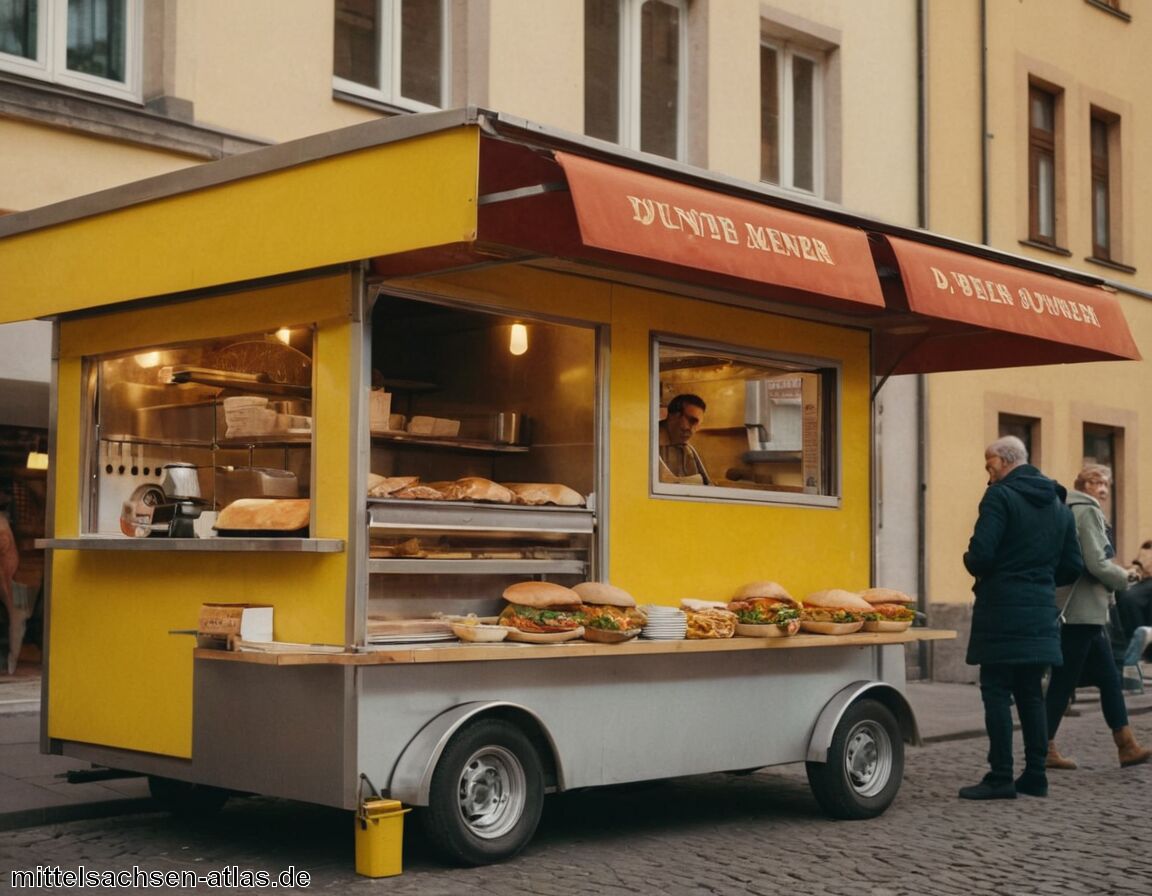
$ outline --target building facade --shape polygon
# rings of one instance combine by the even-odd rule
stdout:
[[[964,239],[1094,275],[1113,284],[1144,359],[1152,357],[1151,251],[1147,213],[1152,185],[1147,151],[1149,72],[1142,55],[1152,37],[1148,10],[1129,0],[1025,0],[1019,3],[928,3],[926,19],[927,173],[927,227]],[[984,486],[982,447],[1001,435],[1017,434],[1030,446],[1032,458],[1043,471],[1070,487],[1083,462],[1112,465],[1115,485],[1110,514],[1116,535],[1118,560],[1131,561],[1140,543],[1152,536],[1152,472],[1140,456],[1152,433],[1145,402],[1148,367],[1146,361],[1018,368],[928,376],[925,391],[926,497],[925,503],[926,589],[941,621],[965,628],[971,582],[960,561]],[[971,678],[973,670],[938,646],[937,677]]]

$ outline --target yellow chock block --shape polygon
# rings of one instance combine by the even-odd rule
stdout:
[[[355,819],[355,869],[357,874],[372,878],[393,876],[402,874],[403,818],[410,810],[403,808],[401,801],[385,799],[367,799],[362,802]]]

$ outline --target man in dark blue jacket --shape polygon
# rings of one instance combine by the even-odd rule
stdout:
[[[1062,664],[1058,611],[1055,600],[1055,587],[1075,581],[1084,567],[1073,516],[1065,505],[1066,489],[1027,463],[1027,449],[1019,439],[1008,435],[988,445],[985,455],[989,484],[979,506],[979,515],[963,563],[975,578],[973,615],[966,662],[980,667],[980,684],[989,744],[989,771],[979,784],[960,789],[961,799],[1014,799],[1019,792],[1035,796],[1047,796],[1046,760],[1047,734],[1042,679],[1047,666]],[[1011,709],[1014,699],[1025,745],[1025,771],[1013,782],[1013,729]]]

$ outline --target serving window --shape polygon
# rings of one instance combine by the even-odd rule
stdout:
[[[655,336],[652,343],[653,375],[651,446],[651,490],[654,495],[693,499],[749,501],[837,506],[839,491],[837,419],[841,371],[837,361],[766,353],[753,349],[707,343],[679,337]]]
[[[88,417],[86,455],[88,485],[83,528],[84,534],[122,534],[140,537],[212,537],[216,512],[240,497],[308,498],[311,490],[313,329],[299,325],[270,334],[252,333],[167,345],[140,346],[130,351],[85,358],[85,403]]]

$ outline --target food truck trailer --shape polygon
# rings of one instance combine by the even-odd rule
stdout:
[[[185,810],[218,805],[229,792],[258,793],[355,810],[366,782],[421,814],[432,843],[450,860],[478,864],[512,856],[531,839],[546,792],[805,761],[815,798],[835,818],[873,817],[894,799],[916,723],[904,694],[906,643],[954,635],[917,626],[905,632],[693,640],[645,636],[622,643],[461,643],[427,620],[498,614],[505,588],[520,581],[611,582],[650,606],[677,605],[684,598],[725,602],[744,583],[773,579],[797,597],[828,587],[858,591],[874,584],[873,395],[889,374],[1138,357],[1114,295],[1089,278],[819,204],[496,113],[475,108],[392,118],[303,139],[0,219],[0,304],[3,320],[52,319],[54,341],[42,750],[149,776],[154,794]],[[658,425],[670,399],[685,392],[705,398],[708,412],[693,441],[709,481],[661,476]],[[539,484],[579,500],[493,501],[444,487],[474,481]],[[219,649],[193,638],[211,604],[246,605],[245,631]]]

